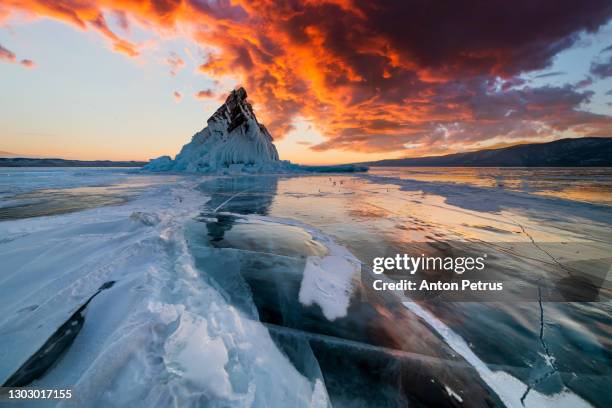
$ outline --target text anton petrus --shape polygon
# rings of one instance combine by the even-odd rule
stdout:
[[[468,256],[456,257],[426,256],[422,254],[418,256],[413,256],[406,254],[397,254],[391,257],[377,257],[373,259],[372,272],[376,275],[389,274],[412,277],[418,272],[439,272],[460,275],[470,271],[482,272],[486,266],[486,254],[476,257]],[[403,279],[395,280],[388,279],[375,279],[372,283],[374,290],[408,291],[503,291],[503,282],[491,282],[479,280],[461,279],[460,281],[434,280],[423,279],[419,281],[409,279]]]

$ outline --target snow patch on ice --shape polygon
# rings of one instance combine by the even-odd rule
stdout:
[[[327,249],[327,256],[311,256],[307,257],[299,294],[299,301],[305,306],[316,304],[320,306],[324,316],[331,321],[346,316],[354,288],[354,279],[358,278],[362,263],[346,248],[338,244],[330,237],[310,226],[294,220],[268,216],[249,215],[245,218],[294,226],[301,228],[308,232],[313,238]]]
[[[346,316],[353,287],[352,279],[360,269],[360,264],[351,257],[346,255],[329,255],[323,258],[316,256],[309,256],[307,260],[299,293],[299,301],[306,306],[316,304],[320,306],[325,317],[331,321]],[[340,247],[336,245],[332,252],[339,252]]]

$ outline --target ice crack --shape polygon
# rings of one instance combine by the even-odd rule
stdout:
[[[527,387],[520,400],[522,405],[524,406],[524,401],[531,389],[541,382],[547,379],[558,371],[558,370],[554,363],[555,359],[551,354],[549,350],[548,346],[544,338],[544,311],[543,307],[541,291],[541,287],[538,282],[538,302],[540,310],[540,328],[539,339],[543,349],[546,356],[546,363],[552,368],[544,374],[540,376],[530,383]]]

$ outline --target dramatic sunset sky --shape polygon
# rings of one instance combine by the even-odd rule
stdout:
[[[245,0],[0,0],[0,150],[22,155],[85,159],[144,160],[164,154],[173,155],[202,127],[230,90],[243,84],[259,118],[272,133],[282,158],[302,163],[331,163],[438,154],[577,136],[612,136],[612,0],[475,0],[471,1],[429,0],[372,1],[362,0],[249,1]]]

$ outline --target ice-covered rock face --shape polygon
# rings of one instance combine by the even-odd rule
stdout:
[[[272,137],[266,128],[258,122],[251,105],[247,101],[247,93],[243,87],[232,91],[224,103],[207,121],[207,127],[194,135],[190,143],[186,144],[174,160],[170,160],[166,157],[153,160],[145,167],[146,170],[199,172],[203,173],[225,171],[238,171],[257,172],[271,170],[280,164],[277,150],[273,143]]]

